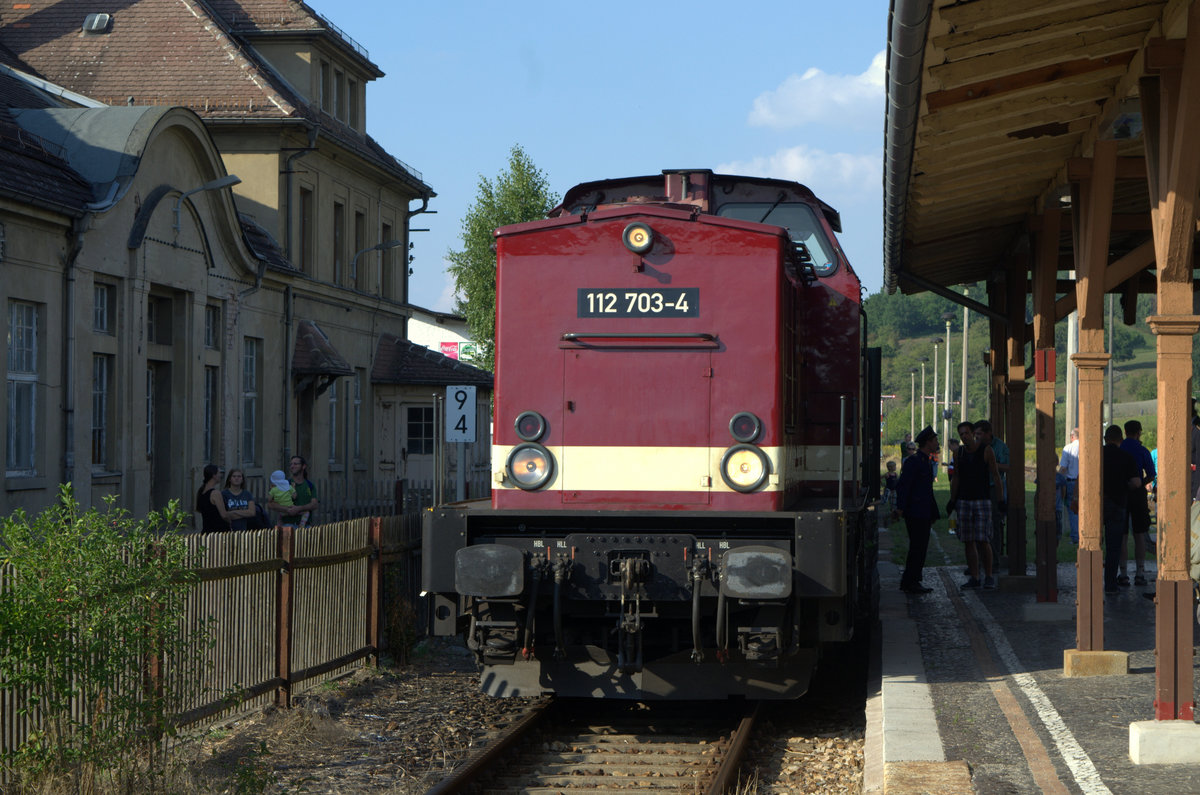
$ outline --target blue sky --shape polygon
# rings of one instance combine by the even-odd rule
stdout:
[[[445,252],[460,247],[461,218],[475,197],[480,175],[492,177],[505,168],[511,145],[519,143],[547,176],[556,195],[585,180],[658,173],[665,168],[710,168],[719,172],[800,180],[842,213],[842,245],[868,293],[878,291],[882,281],[882,161],[885,103],[884,80],[888,0],[865,0],[722,3],[651,0],[599,4],[507,2],[398,3],[393,0],[308,0],[309,5],[366,48],[386,76],[368,85],[367,131],[396,157],[415,168],[438,195],[429,205],[438,214],[415,217],[414,227],[431,229],[413,234],[411,301],[441,311],[453,310],[453,286],[445,272]]]

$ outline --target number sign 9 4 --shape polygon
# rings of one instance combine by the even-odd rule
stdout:
[[[577,317],[699,317],[699,288],[579,288]]]

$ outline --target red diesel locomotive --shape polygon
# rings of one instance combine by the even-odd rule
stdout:
[[[866,349],[860,285],[834,235],[841,225],[837,213],[799,183],[683,170],[588,183],[572,188],[547,219],[497,229],[496,376],[492,503],[441,505],[426,515],[422,585],[433,600],[433,632],[442,636],[462,632],[481,665],[483,688],[496,696],[550,694],[648,699],[793,698],[803,694],[823,648],[852,641],[877,606],[876,539],[870,504],[878,488],[878,352]]]

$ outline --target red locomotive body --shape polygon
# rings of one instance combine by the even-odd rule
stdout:
[[[488,692],[691,698],[743,694],[786,698],[801,694],[822,642],[848,639],[873,602],[874,543],[865,514],[872,478],[862,476],[871,401],[866,394],[871,359],[862,348],[860,285],[836,241],[837,214],[799,183],[674,170],[663,175],[588,183],[572,189],[548,219],[497,229],[497,344],[492,509],[453,505],[435,509],[426,526],[426,590],[436,594],[435,628],[446,633],[466,624],[468,642],[480,657]]]

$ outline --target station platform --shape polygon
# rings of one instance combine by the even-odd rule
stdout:
[[[1123,587],[1118,594],[1105,594],[1105,650],[1128,652],[1128,673],[1082,677],[1064,677],[1064,650],[1076,648],[1075,621],[1076,583],[1074,563],[1058,564],[1058,605],[1037,605],[1030,578],[999,576],[999,589],[962,591],[963,569],[941,553],[958,539],[938,532],[931,541],[922,583],[933,591],[919,596],[899,591],[899,568],[891,562],[889,533],[904,533],[902,524],[893,524],[890,531],[880,530],[881,622],[867,704],[864,792],[889,795],[975,793],[1200,793],[1200,763],[1134,764],[1130,754],[1131,723],[1153,720],[1155,680],[1155,603],[1142,595],[1153,590],[1154,563],[1147,563],[1148,587]],[[1183,724],[1187,741],[1200,743],[1200,726]]]

